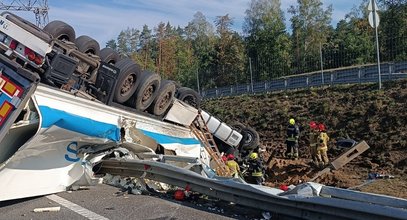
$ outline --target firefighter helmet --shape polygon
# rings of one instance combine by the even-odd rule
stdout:
[[[317,123],[315,121],[311,121],[309,124],[311,129],[317,129],[318,127]]]
[[[257,159],[258,158],[258,154],[254,152],[252,152],[249,157],[251,158],[249,159]]]
[[[318,125],[319,132],[320,131],[325,131],[326,129],[325,125],[321,123],[321,124]]]

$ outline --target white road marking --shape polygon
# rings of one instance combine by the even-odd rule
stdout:
[[[79,214],[91,220],[109,220],[109,219],[100,215],[80,206],[65,199],[56,195],[50,195],[45,197],[47,198]]]

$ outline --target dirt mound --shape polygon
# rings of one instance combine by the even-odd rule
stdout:
[[[328,129],[328,134],[331,138],[328,155],[331,160],[339,156],[342,151],[335,148],[337,140],[349,137],[357,141],[365,140],[371,148],[341,169],[321,177],[318,182],[328,185],[347,188],[356,186],[364,183],[370,173],[382,173],[394,175],[396,179],[406,174],[407,156],[407,96],[407,79],[384,83],[383,89],[379,91],[377,84],[350,85],[321,88],[311,88],[302,90],[256,95],[246,95],[207,100],[203,104],[203,108],[227,123],[238,121],[254,128],[259,132],[262,144],[267,150],[263,156],[267,164],[267,185],[276,186],[283,184],[297,184],[301,181],[307,181],[320,170],[311,166],[308,151],[308,124],[311,120],[324,123]],[[302,159],[296,161],[282,159],[285,148],[284,140],[287,122],[293,116],[300,125],[301,133],[299,144]]]

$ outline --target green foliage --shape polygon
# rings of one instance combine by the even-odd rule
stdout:
[[[325,11],[322,2],[319,0],[297,0],[297,6],[290,6],[289,13],[293,15],[290,20],[293,33],[291,37],[292,43],[292,52],[294,55],[293,62],[298,66],[304,66],[309,67],[308,62],[317,63],[319,55],[319,49],[323,43],[327,42],[327,38],[331,31],[330,25],[332,13],[332,4]],[[311,69],[305,69],[305,72],[315,70],[310,68]],[[310,61],[309,59],[315,59]]]
[[[141,31],[130,27],[120,32],[116,39],[110,39],[105,46],[115,49],[123,56],[131,57],[144,69],[157,72],[164,78],[178,81],[184,86],[204,90],[218,87],[249,83],[252,76],[254,82],[273,79],[293,74],[321,70],[321,63],[324,70],[346,66],[376,62],[374,38],[374,29],[369,26],[367,17],[368,13],[367,6],[368,0],[363,0],[361,4],[353,9],[337,24],[335,28],[331,26],[332,7],[323,5],[321,0],[297,0],[295,4],[290,7],[288,11],[292,16],[290,20],[292,33],[287,32],[284,13],[281,8],[281,0],[251,0],[245,14],[242,36],[232,29],[233,19],[227,14],[216,18],[213,25],[208,21],[203,13],[197,11],[190,22],[184,27],[174,27],[169,23],[161,22],[152,28],[144,25]],[[378,0],[380,20],[379,33],[381,57],[381,61],[407,61],[407,29],[402,27],[407,27],[407,5],[406,0],[393,1],[385,0]],[[311,90],[310,96],[318,96]]]
[[[278,77],[285,75],[289,72],[291,56],[289,50],[291,45],[284,21],[284,15],[281,9],[281,4],[279,0],[252,0],[248,10],[246,10],[245,22],[243,28],[246,35],[246,47],[249,56],[254,63],[260,62],[261,63],[266,62],[273,65],[262,67],[253,64],[252,70],[259,80],[265,80]]]

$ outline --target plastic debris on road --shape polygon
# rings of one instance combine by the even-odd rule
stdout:
[[[51,207],[37,208],[36,208],[32,211],[34,212],[38,212],[36,213],[41,212],[55,212],[60,211],[61,207],[59,206],[55,207]]]

